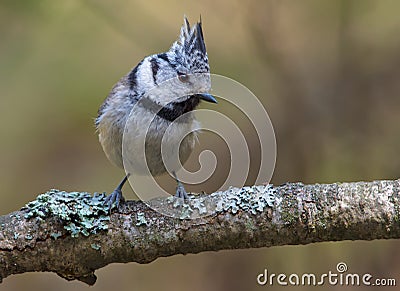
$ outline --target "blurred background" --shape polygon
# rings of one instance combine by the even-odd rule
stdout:
[[[98,142],[93,123],[98,108],[114,83],[147,55],[167,50],[177,36],[185,13],[193,23],[201,16],[212,73],[228,76],[240,82],[253,91],[267,109],[275,129],[278,155],[272,183],[279,184],[286,182],[322,183],[382,179],[395,179],[399,177],[400,121],[400,2],[394,0],[276,1],[255,0],[183,1],[70,0],[66,1],[37,0],[33,1],[0,0],[0,178],[1,192],[0,213],[5,214],[19,208],[50,188],[96,192],[111,192],[124,173],[108,162]],[[240,290],[285,289],[274,286],[257,286],[256,277],[266,268],[271,272],[302,273],[335,271],[336,263],[346,262],[351,272],[370,273],[379,278],[396,278],[400,285],[399,241],[388,240],[368,242],[344,242],[205,253],[159,259],[149,265],[129,264],[114,264],[97,271],[98,281],[91,290],[204,290]],[[87,290],[87,286],[79,282],[68,282],[50,273],[30,273],[8,277],[0,286],[0,290]],[[126,186],[125,194],[128,199],[133,197]],[[395,290],[391,288],[376,287],[380,290]],[[332,290],[344,288],[336,285]],[[217,109],[224,111],[223,105]],[[310,287],[297,287],[306,290]]]

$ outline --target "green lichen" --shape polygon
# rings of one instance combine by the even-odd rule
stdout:
[[[190,206],[189,204],[184,204],[182,207],[182,213],[181,211],[180,219],[190,219],[191,217],[191,213],[192,215],[193,210]]]
[[[60,232],[54,232],[50,234],[51,237],[56,240],[56,239],[62,235],[62,233]]]
[[[99,244],[93,243],[91,244],[91,248],[95,250],[99,250],[101,247]]]
[[[64,227],[72,237],[77,237],[81,234],[85,236],[96,233],[99,231],[108,229],[109,213],[108,207],[104,205],[105,194],[101,194],[95,193],[93,197],[89,193],[79,192],[67,192],[54,189],[40,195],[33,201],[28,203],[25,208],[26,212],[24,216],[27,220],[35,217],[41,219],[51,216],[56,217],[64,223]],[[62,234],[52,233],[51,236],[56,239]]]
[[[14,214],[16,215],[11,215],[14,217],[18,220],[20,219],[20,215],[18,214]]]
[[[196,218],[208,212],[207,207],[205,203],[209,203],[206,197],[197,197],[188,193],[189,199],[187,200],[182,199],[175,196],[171,196],[166,199],[167,203],[175,210],[171,214],[176,217],[182,220],[187,219]]]
[[[200,215],[206,214],[207,212],[207,208],[203,200],[199,199],[195,199],[197,200],[194,200],[193,205],[194,208],[198,209]]]
[[[139,226],[143,225],[147,225],[147,221],[144,215],[144,213],[140,212],[138,212],[137,215],[137,221],[136,225]]]
[[[239,211],[244,211],[249,213],[255,215],[264,211],[266,207],[273,207],[276,199],[276,190],[272,185],[250,186],[240,188],[231,188],[225,191],[216,192],[210,195],[206,195],[194,196],[189,194],[190,199],[186,200],[172,196],[166,199],[167,203],[175,210],[170,213],[181,220],[186,219],[197,218],[202,216],[213,215],[224,212],[229,212],[236,215]]]
[[[217,202],[216,209],[217,212],[229,211],[235,215],[239,210],[249,212],[255,215],[255,214],[263,212],[265,207],[272,207],[274,204],[276,195],[275,190],[271,184],[267,186],[248,186],[241,188],[232,188],[224,192],[225,197]],[[211,194],[211,197],[222,194],[219,192]]]

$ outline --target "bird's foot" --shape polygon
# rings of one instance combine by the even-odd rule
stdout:
[[[119,209],[120,204],[125,202],[125,200],[122,194],[122,190],[118,188],[117,188],[105,198],[104,205],[106,205],[111,213],[111,210],[114,204],[115,204],[116,208]]]
[[[182,199],[186,200],[190,199],[185,189],[184,188],[184,187],[180,181],[178,181],[178,184],[176,190],[176,195],[174,195],[178,198],[184,198]]]

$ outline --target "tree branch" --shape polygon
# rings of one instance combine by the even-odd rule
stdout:
[[[98,195],[92,198],[86,193],[73,192],[69,193],[53,190],[40,196],[21,210],[0,217],[0,280],[12,274],[36,271],[51,271],[68,280],[76,279],[91,285],[97,280],[94,271],[111,263],[117,262],[124,263],[129,262],[148,263],[160,257],[191,253],[229,249],[255,248],[294,244],[304,244],[326,241],[385,239],[392,238],[400,238],[399,215],[399,196],[400,180],[386,181],[306,185],[299,183],[289,183],[278,187],[266,186],[258,186],[230,189],[226,191],[210,194],[215,206],[210,215],[195,219],[182,219],[165,216],[151,209],[144,202],[134,201],[127,201],[119,211],[114,211],[110,217],[101,207],[104,196]],[[176,206],[167,199],[161,199],[157,203]]]

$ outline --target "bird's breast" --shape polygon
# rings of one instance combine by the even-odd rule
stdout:
[[[188,113],[182,121],[178,119],[172,122],[165,119],[149,111],[142,107],[136,106],[132,111],[126,123],[122,143],[122,154],[124,158],[124,164],[128,171],[140,174],[145,174],[160,175],[167,170],[176,171],[186,162],[196,143],[199,124],[195,119],[193,113]]]

